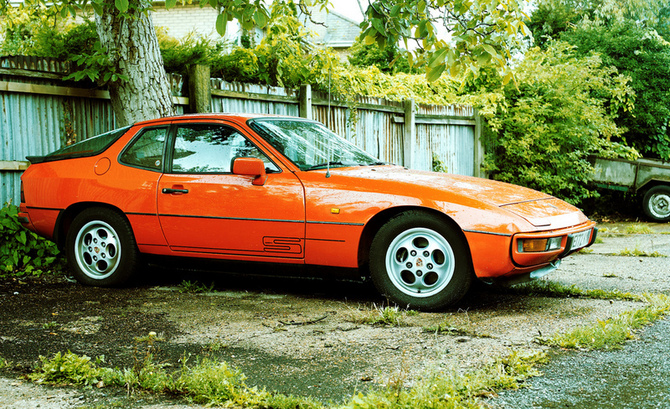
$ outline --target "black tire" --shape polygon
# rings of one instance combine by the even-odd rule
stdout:
[[[87,208],[75,217],[67,233],[65,250],[70,268],[76,280],[85,285],[106,287],[119,286],[127,282],[136,270],[138,263],[139,253],[131,227],[127,220],[117,212],[103,208]]]
[[[650,188],[645,194],[643,200],[643,211],[648,218],[657,222],[665,222],[670,221],[670,186],[660,185]]]
[[[392,302],[400,306],[428,311],[438,310],[456,303],[468,292],[472,278],[472,265],[468,248],[461,236],[456,230],[440,219],[427,213],[419,211],[407,211],[394,217],[381,227],[373,239],[370,250],[370,271],[373,282],[380,293]]]

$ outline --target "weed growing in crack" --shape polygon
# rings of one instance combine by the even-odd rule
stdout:
[[[603,290],[599,289],[587,290],[582,289],[573,284],[569,286],[556,282],[548,280],[537,280],[512,287],[511,291],[516,294],[555,297],[563,298],[570,297],[578,297],[594,299],[614,300],[635,301],[643,301],[643,297],[638,295],[627,292],[622,292],[618,290]]]
[[[191,282],[190,280],[183,280],[178,287],[178,291],[181,293],[197,294],[202,293],[209,293],[214,292],[215,285],[214,281],[208,286],[198,282],[198,281]]]
[[[349,321],[358,324],[362,324],[378,326],[400,327],[408,325],[405,318],[409,316],[414,316],[418,314],[418,312],[413,310],[402,310],[397,306],[385,306],[381,307],[374,304],[372,309],[360,311],[352,315]]]
[[[642,224],[632,224],[628,226],[627,225],[625,232],[627,234],[653,234],[654,232],[649,226]]]
[[[668,257],[667,255],[660,253],[656,251],[652,252],[648,252],[644,250],[641,250],[636,247],[635,249],[631,250],[627,248],[621,251],[611,254],[616,256],[633,257]]]
[[[94,385],[100,383],[103,373],[96,367],[105,360],[103,356],[92,362],[90,357],[84,355],[80,356],[69,351],[63,355],[61,352],[56,353],[53,358],[49,359],[43,356],[39,356],[40,364],[38,369],[27,375],[27,378],[36,383],[61,384]]]
[[[410,365],[406,365],[392,377],[386,387],[354,395],[347,403],[338,406],[324,404],[314,399],[274,393],[245,385],[245,375],[223,362],[204,359],[189,366],[186,359],[182,368],[169,375],[163,367],[146,364],[141,370],[154,372],[151,376],[147,373],[141,382],[134,369],[119,370],[97,367],[102,361],[91,362],[90,358],[70,353],[63,356],[57,354],[50,360],[42,359],[42,367],[29,376],[32,380],[55,384],[69,383],[78,385],[121,386],[128,387],[130,380],[134,381],[133,387],[156,393],[166,393],[183,397],[186,401],[213,406],[288,409],[323,409],[327,408],[354,409],[385,407],[390,409],[450,407],[469,408],[482,408],[481,397],[490,396],[501,390],[519,388],[528,377],[539,375],[536,366],[547,361],[545,354],[540,352],[529,354],[515,352],[478,370],[462,374],[455,370],[437,372],[418,380],[413,386],[407,388],[406,383]],[[69,369],[65,371],[57,370],[59,376],[51,377],[45,376],[61,366]],[[98,383],[98,379],[104,379],[104,383]]]
[[[555,335],[550,338],[537,338],[537,342],[544,345],[583,350],[608,350],[621,348],[624,342],[635,337],[634,332],[666,316],[670,310],[670,297],[662,294],[646,294],[642,296],[649,305],[643,308],[632,311],[625,312],[615,317],[604,320],[599,320],[594,324],[583,326],[569,332]]]
[[[361,393],[354,395],[349,402],[342,406],[342,409],[387,408],[391,409],[412,408],[482,408],[481,398],[494,395],[498,392],[505,389],[516,389],[522,386],[525,379],[540,374],[536,366],[547,362],[547,356],[541,352],[526,354],[514,352],[507,357],[498,359],[492,363],[478,370],[462,374],[455,371],[444,371],[436,372],[417,381],[413,387],[400,389],[390,387],[378,390],[372,390],[365,394]]]
[[[431,333],[443,335],[458,336],[468,336],[482,338],[492,338],[491,334],[479,333],[474,329],[466,326],[460,325],[456,325],[448,321],[441,322],[443,323],[425,327],[422,330],[426,333]]]

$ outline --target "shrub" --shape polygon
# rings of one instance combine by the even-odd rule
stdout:
[[[593,169],[588,156],[594,154],[606,157],[623,157],[634,159],[638,155],[636,151],[612,140],[623,133],[614,120],[620,109],[626,110],[631,108],[633,95],[626,77],[614,75],[616,70],[603,66],[598,56],[582,57],[575,56],[573,47],[565,43],[557,42],[546,50],[530,49],[517,68],[517,84],[509,84],[505,89],[506,107],[494,121],[493,152],[487,153],[486,168],[496,179],[533,188],[559,197],[573,204],[578,204],[586,199],[597,195],[596,191],[588,185]]]
[[[13,274],[19,276],[29,274],[39,274],[48,269],[58,271],[63,268],[65,261],[57,247],[54,243],[38,236],[22,227],[18,220],[18,206],[8,205],[0,210],[0,274]]]

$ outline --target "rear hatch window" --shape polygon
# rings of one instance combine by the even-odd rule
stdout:
[[[131,127],[129,126],[105,133],[85,140],[71,145],[66,146],[45,156],[31,156],[26,158],[33,164],[43,162],[75,158],[79,157],[94,156],[104,151],[126,132]]]

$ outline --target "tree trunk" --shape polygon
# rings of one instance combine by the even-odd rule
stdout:
[[[95,16],[97,31],[103,49],[110,58],[118,73],[128,78],[109,83],[109,91],[117,125],[124,126],[138,121],[172,115],[175,113],[171,94],[171,88],[166,75],[156,35],[149,12],[140,8],[150,5],[144,0],[133,2],[138,9],[131,9],[124,13],[119,12],[114,5],[114,0],[106,0],[103,4],[103,14]]]

